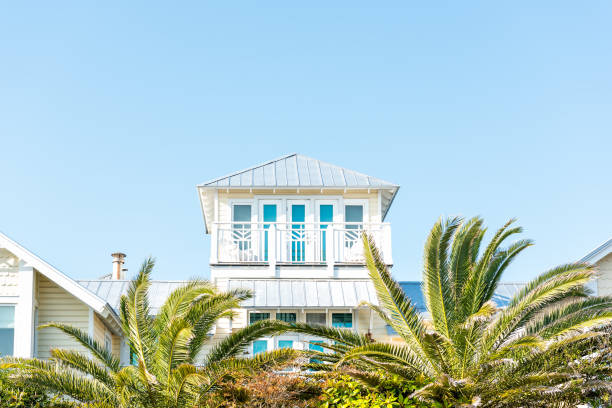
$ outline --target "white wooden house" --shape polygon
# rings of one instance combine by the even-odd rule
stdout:
[[[359,305],[363,301],[378,303],[365,266],[360,232],[366,231],[372,235],[383,254],[386,263],[392,266],[391,225],[383,221],[400,186],[386,181],[298,154],[291,154],[199,185],[198,189],[206,231],[211,238],[210,275],[220,289],[249,288],[255,296],[247,301],[234,319],[221,322],[217,326],[216,339],[220,339],[231,331],[261,319],[274,319],[350,327],[362,333],[369,333],[378,340],[389,340],[385,324],[367,308]],[[262,339],[252,345],[251,353],[282,347],[304,348],[313,339],[300,335],[286,335]]]

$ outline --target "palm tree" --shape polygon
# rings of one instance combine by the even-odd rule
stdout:
[[[152,316],[148,298],[148,292],[154,261],[147,258],[135,279],[131,282],[127,295],[121,296],[120,315],[123,330],[136,364],[122,367],[114,355],[81,330],[61,323],[51,323],[40,327],[53,327],[62,331],[87,348],[92,357],[71,350],[51,349],[52,360],[7,358],[2,365],[6,368],[16,368],[16,376],[69,397],[79,406],[103,408],[128,407],[132,408],[181,407],[204,407],[206,397],[219,381],[235,373],[243,373],[287,363],[296,357],[295,351],[286,349],[258,354],[252,358],[238,357],[250,342],[260,337],[283,331],[288,327],[281,322],[261,321],[233,333],[215,345],[197,365],[196,361],[216,322],[221,318],[232,316],[232,309],[238,308],[241,301],[250,297],[250,293],[241,289],[219,293],[209,281],[191,280],[171,293],[156,316]]]
[[[602,328],[612,322],[612,297],[589,297],[585,285],[595,277],[594,267],[583,263],[574,263],[558,266],[542,274],[523,287],[503,309],[492,300],[500,278],[512,261],[533,242],[521,239],[505,247],[501,247],[507,239],[522,231],[520,227],[513,227],[513,219],[498,230],[485,248],[481,246],[486,230],[480,217],[467,220],[453,218],[446,221],[439,220],[431,231],[425,245],[422,289],[429,316],[420,315],[390,273],[371,237],[363,236],[367,266],[376,290],[380,306],[368,305],[404,339],[404,344],[375,343],[363,336],[337,329],[298,326],[294,330],[334,339],[330,353],[316,353],[318,360],[332,364],[314,364],[319,369],[350,367],[349,373],[366,382],[376,383],[378,376],[370,375],[377,368],[409,380],[420,379],[425,384],[412,395],[429,402],[445,403],[449,406],[522,406],[526,395],[536,396],[538,401],[527,406],[553,406],[551,402],[563,400],[565,394],[596,391],[610,388],[610,353],[598,376],[587,376],[586,371],[592,369],[585,357],[597,355],[598,340],[603,336],[610,336]],[[567,360],[568,355],[576,356],[573,360]]]

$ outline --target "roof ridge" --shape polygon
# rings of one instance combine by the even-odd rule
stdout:
[[[260,168],[265,166],[288,158],[293,156],[297,156],[299,153],[290,153],[292,154],[287,154],[276,158],[247,168],[224,175],[197,185],[199,187],[205,186],[223,179],[228,178],[250,171]]]

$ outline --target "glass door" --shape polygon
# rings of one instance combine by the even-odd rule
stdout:
[[[363,222],[364,216],[363,205],[345,205],[345,222],[346,227],[345,248],[351,248],[357,244],[358,245],[359,243],[361,231],[363,228]]]
[[[318,239],[318,243],[316,246],[316,257],[318,261],[325,262],[328,260],[328,256],[332,256],[326,252],[328,252],[328,243],[329,239],[333,243],[334,238],[329,231],[327,231],[331,224],[338,220],[337,219],[336,202],[329,200],[316,200],[317,209],[316,220],[318,223],[318,229],[317,233]]]
[[[253,261],[252,257],[252,235],[251,224],[252,208],[250,204],[234,204],[232,207],[232,239],[234,246],[237,250],[238,261]]]
[[[308,215],[308,204],[303,200],[288,200],[289,221],[290,220],[288,233],[289,237],[288,241],[289,247],[289,258],[291,262],[296,263],[306,262],[308,257],[307,255],[308,241],[307,219]]]
[[[263,261],[269,261],[271,249],[270,248],[271,242],[276,242],[276,240],[272,240],[271,233],[276,233],[276,229],[270,231],[272,225],[276,225],[279,220],[279,210],[280,204],[276,201],[267,200],[263,201],[260,201],[259,213],[263,228],[261,240],[262,244],[261,252]]]

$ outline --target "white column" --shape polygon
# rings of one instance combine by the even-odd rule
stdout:
[[[328,272],[328,277],[334,277],[335,251],[334,253],[335,244],[334,246],[335,240],[335,236],[334,225],[330,224],[325,230],[326,238],[326,260]]]
[[[211,233],[211,240],[210,263],[214,264],[218,262],[218,245],[219,235],[218,228],[219,230],[219,226],[216,222],[212,224]]]
[[[19,272],[19,299],[15,309],[15,333],[14,354],[16,357],[29,358],[33,357],[34,339],[34,289],[35,271],[33,267],[20,263]]]
[[[269,225],[270,226],[268,230],[264,230],[264,235],[267,231],[268,235],[268,259],[270,271],[270,275],[274,277],[276,274],[277,250],[277,227],[275,223]]]

